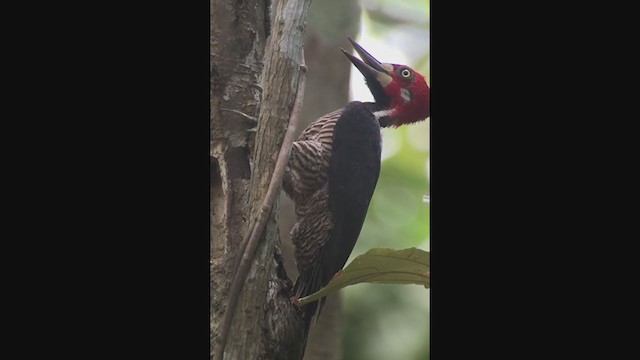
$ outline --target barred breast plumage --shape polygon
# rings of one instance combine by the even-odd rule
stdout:
[[[326,284],[334,274],[342,268],[352,250],[360,231],[379,172],[380,160],[380,126],[373,113],[377,107],[374,103],[350,102],[346,107],[324,115],[308,126],[293,145],[288,165],[283,181],[283,187],[288,196],[294,201],[296,221],[290,235],[299,277],[293,292],[296,297],[306,296],[316,291]],[[321,310],[324,299],[318,304]]]
[[[319,248],[329,239],[332,226],[331,214],[328,209],[328,190],[327,177],[332,148],[333,131],[343,109],[339,109],[319,118],[308,126],[293,145],[288,165],[283,181],[283,187],[288,196],[294,201],[297,221],[291,232],[291,239],[294,246],[295,256],[299,274],[307,273],[312,265],[311,259],[317,258]]]

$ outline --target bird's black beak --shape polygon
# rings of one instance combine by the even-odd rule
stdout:
[[[385,79],[389,79],[388,71],[384,68],[382,63],[377,60],[356,42],[350,38],[348,38],[355,50],[363,60],[360,60],[343,49],[341,49],[343,52],[355,66],[364,76],[368,83],[375,82],[383,86],[387,85]]]

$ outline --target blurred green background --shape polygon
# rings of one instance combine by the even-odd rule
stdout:
[[[383,160],[381,173],[362,232],[349,261],[373,247],[385,247],[397,249],[414,247],[429,251],[429,204],[422,199],[429,191],[429,119],[416,125],[394,129],[383,129]],[[343,357],[348,360],[429,359],[429,290],[417,285],[359,284],[342,289],[344,325]],[[407,64],[425,76],[430,85],[429,57],[429,1],[419,0],[361,0],[361,27],[357,41],[380,61],[403,64]],[[351,96],[353,100],[365,101],[373,100],[358,71],[351,71]]]

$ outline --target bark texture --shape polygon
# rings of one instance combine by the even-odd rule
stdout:
[[[238,248],[265,195],[295,99],[301,64],[303,37],[310,0],[280,0],[272,3],[273,21],[269,23],[269,2],[254,0],[210,0],[211,12],[211,123],[211,190],[211,348],[218,342],[220,322],[227,305],[229,288],[234,274],[234,262],[239,257]],[[224,353],[224,359],[300,359],[302,348],[300,341],[303,323],[298,310],[289,300],[292,285],[285,272],[280,254],[280,241],[277,223],[278,201],[273,207],[239,299]]]
[[[251,173],[248,157],[249,153],[250,134],[247,130],[256,125],[248,117],[257,117],[261,98],[259,83],[266,40],[266,2],[257,0],[241,2],[233,0],[210,0],[210,76],[210,121],[211,135],[210,157],[211,179],[210,183],[211,263],[210,285],[211,293],[211,332],[213,341],[218,332],[219,322],[225,310],[228,291],[232,277],[232,266],[238,247],[247,228],[246,216],[249,184]]]

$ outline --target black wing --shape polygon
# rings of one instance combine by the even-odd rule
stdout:
[[[357,240],[364,222],[373,193],[379,177],[381,157],[381,142],[380,125],[365,103],[351,102],[346,106],[334,128],[332,147],[328,178],[329,188],[329,206],[332,216],[332,221],[334,226],[330,240],[324,247],[322,257],[323,285],[327,284],[337,271],[342,269],[349,257]]]

